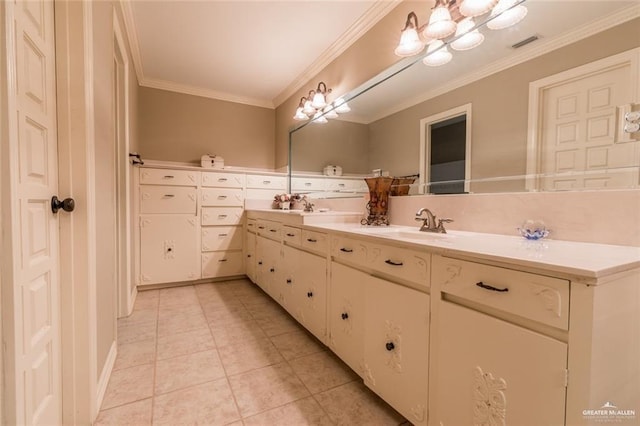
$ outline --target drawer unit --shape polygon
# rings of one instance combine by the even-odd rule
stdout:
[[[197,188],[193,187],[168,186],[140,185],[140,213],[145,214],[151,213],[168,214],[189,214],[196,215]]]
[[[434,264],[434,275],[433,279],[439,283],[443,292],[462,297],[470,301],[529,319],[564,330],[568,330],[569,304],[569,282],[566,280],[461,260],[438,257]]]
[[[359,240],[338,236],[331,236],[331,254],[335,259],[339,259],[355,263],[359,265],[364,266],[366,263],[368,248],[367,244]]]
[[[211,225],[241,225],[243,216],[243,207],[202,207],[202,215],[201,224],[206,226]]]
[[[180,170],[140,168],[140,184],[147,185],[161,185],[184,186],[191,186],[195,187],[199,184],[200,172]]]
[[[357,192],[368,192],[368,188],[364,179],[327,179],[325,185],[325,189],[328,191],[334,191]]]
[[[293,227],[285,225],[282,230],[283,241],[289,244],[299,246],[301,245],[302,231],[300,228]]]
[[[324,254],[327,252],[328,246],[328,238],[327,234],[303,229],[301,235],[302,247]]]
[[[368,248],[367,253],[367,263],[368,267],[394,277],[408,281],[428,288],[430,281],[430,254],[426,252],[389,246],[380,246],[371,244]]]
[[[285,189],[287,184],[285,176],[276,176],[254,175],[247,175],[246,180],[246,188],[265,189],[272,189],[277,191]]]
[[[321,191],[325,190],[325,178],[312,178],[296,177],[292,177],[291,180],[292,192],[296,192],[315,191]]]
[[[256,231],[257,233],[257,228],[256,219],[247,219],[246,223],[247,229],[247,231],[255,233]]]
[[[273,240],[280,241],[281,237],[282,224],[273,221],[265,220],[257,220],[257,230],[258,234],[265,237]]]
[[[201,231],[202,243],[202,251],[240,250],[242,249],[242,236],[243,234],[241,226],[218,226],[214,227],[203,227]]]
[[[245,183],[245,175],[243,174],[226,173],[214,172],[202,172],[202,186],[207,187],[214,187],[237,188],[243,188]]]
[[[229,251],[225,252],[218,252],[202,253],[202,278],[222,277],[236,275],[240,275],[244,273],[243,262],[243,256],[241,251]]]
[[[244,195],[242,189],[212,188],[202,188],[201,193],[201,200],[202,206],[244,206]]]

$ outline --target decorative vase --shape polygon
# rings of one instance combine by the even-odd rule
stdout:
[[[370,194],[370,199],[367,205],[368,216],[360,221],[364,225],[389,225],[388,212],[388,204],[391,185],[394,179],[390,177],[375,177],[373,178],[365,178]]]

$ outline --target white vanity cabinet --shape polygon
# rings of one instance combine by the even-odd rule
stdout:
[[[363,376],[364,366],[364,332],[365,322],[364,299],[363,295],[366,281],[370,277],[365,273],[332,261],[331,270],[328,317],[329,336],[328,334],[329,347],[350,367],[361,376]]]
[[[327,320],[326,316],[327,302],[327,258],[296,249],[291,249],[297,252],[297,262],[295,267],[293,287],[293,305],[295,306],[293,314],[296,319],[321,341],[326,341]],[[292,264],[286,263],[287,267]]]
[[[255,231],[256,223],[255,219],[248,219],[246,223],[246,228],[247,232],[245,238],[244,250],[244,254],[245,272],[247,276],[252,282],[256,283],[256,235]]]

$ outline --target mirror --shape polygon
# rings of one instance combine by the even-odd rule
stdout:
[[[401,60],[384,73],[347,95],[351,111],[325,124],[306,122],[295,127],[290,133],[290,169],[292,176],[322,174],[326,165],[340,165],[344,176],[371,176],[376,169],[395,177],[421,175],[410,187],[408,194],[447,192],[433,190],[427,167],[438,168],[439,164],[428,163],[429,139],[433,125],[428,119],[450,110],[470,105],[467,121],[471,141],[466,148],[468,173],[464,183],[450,182],[457,192],[514,192],[539,190],[599,189],[637,187],[640,164],[638,134],[624,133],[624,114],[638,108],[637,61],[640,38],[638,34],[638,11],[634,1],[529,1],[524,3],[529,11],[527,17],[515,27],[499,31],[481,30],[485,37],[484,44],[470,51],[453,51],[453,61],[441,67],[427,67],[417,57]],[[563,73],[608,57],[617,57],[633,49],[637,50],[621,60],[627,66],[614,75],[615,83],[631,82],[624,99],[607,98],[612,91],[626,91],[617,86],[599,91],[597,81],[591,87],[582,88],[594,110],[585,112],[584,127],[576,127],[569,117],[576,100],[552,91],[554,83],[545,81],[553,78],[569,80]],[[539,138],[556,138],[555,145],[568,147],[550,150],[540,146]],[[591,146],[576,147],[572,139],[587,133]],[[539,39],[517,49],[512,46],[533,36]],[[602,146],[605,139],[617,152]],[[345,191],[343,195],[352,197],[355,191]],[[586,171],[580,164],[591,166]]]

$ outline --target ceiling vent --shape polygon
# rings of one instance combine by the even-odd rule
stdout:
[[[539,39],[540,38],[536,35],[534,35],[514,44],[511,47],[515,49],[522,47]]]

